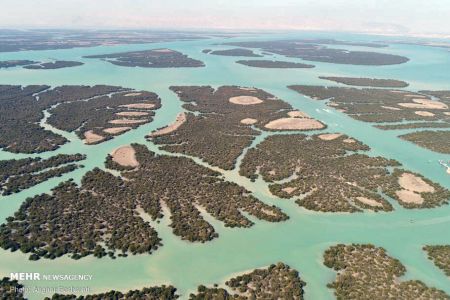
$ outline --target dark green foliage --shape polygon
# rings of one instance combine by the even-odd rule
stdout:
[[[450,154],[450,131],[435,131],[428,130],[424,131],[420,131],[407,134],[399,136],[403,139],[414,143],[424,148],[426,148],[439,153]]]
[[[8,68],[20,66],[25,66],[38,63],[37,61],[25,60],[10,60],[6,61],[0,61],[0,69],[3,68]]]
[[[426,251],[428,255],[428,258],[433,261],[434,264],[443,271],[446,275],[450,277],[450,245],[428,245],[423,247],[424,251]]]
[[[34,69],[38,70],[45,69],[56,69],[74,67],[83,65],[85,63],[74,61],[55,61],[51,62],[28,65],[24,66],[25,69]]]
[[[38,122],[44,117],[44,110],[49,109],[51,114],[47,122],[59,129],[70,131],[76,130],[80,137],[88,130],[101,133],[106,139],[111,138],[113,134],[108,134],[101,131],[101,126],[118,127],[125,125],[109,124],[110,120],[120,118],[115,113],[129,110],[119,106],[123,104],[132,104],[138,102],[147,102],[153,104],[155,109],[160,107],[160,101],[156,94],[148,92],[142,92],[135,96],[126,96],[125,91],[131,91],[120,87],[99,85],[95,86],[62,86],[51,89],[47,86],[20,86],[0,85],[0,147],[11,152],[33,153],[54,150],[68,141],[65,138],[41,127]],[[136,123],[125,126],[136,127],[142,123]],[[146,118],[144,122],[150,122],[152,118]]]
[[[238,60],[240,61],[236,61],[236,63],[252,67],[265,68],[314,68],[314,65],[299,63],[283,61],[260,60],[259,60]]]
[[[346,245],[341,244],[330,247],[324,254],[324,264],[338,272],[335,281],[327,286],[333,289],[338,300],[363,299],[371,300],[376,299],[450,299],[450,297],[442,291],[432,287],[430,288],[422,282],[417,280],[401,281],[400,277],[404,275],[406,271],[405,267],[398,260],[391,257],[386,253],[385,249],[368,244],[356,244]]]
[[[175,131],[165,135],[153,137],[153,141],[157,144],[161,144],[163,149],[167,151],[182,153],[199,157],[210,164],[228,170],[233,169],[238,158],[260,132],[240,121],[246,118],[253,118],[258,121],[253,125],[258,129],[265,130],[264,125],[273,120],[286,117],[287,113],[293,110],[289,104],[260,89],[246,89],[234,86],[222,86],[215,90],[209,86],[189,86],[185,87],[171,87],[172,91],[176,92],[180,99],[187,103],[182,106],[187,110],[196,114],[187,114],[187,121]],[[260,99],[262,103],[251,105],[242,105],[231,103],[229,99],[237,96],[251,96]]]
[[[224,300],[233,299],[240,300],[263,299],[273,299],[296,300],[303,299],[303,288],[306,283],[301,280],[297,271],[282,263],[279,263],[264,269],[256,269],[249,273],[235,277],[226,282],[226,285],[236,294],[232,294],[225,289],[216,287],[208,288],[202,285],[198,287],[198,294],[190,294],[190,300]]]
[[[390,79],[365,78],[345,77],[331,77],[321,76],[318,78],[333,81],[347,85],[360,86],[376,87],[395,88],[403,88],[408,86],[409,84],[403,81]]]
[[[0,226],[0,247],[13,251],[20,250],[31,255],[30,259],[36,260],[40,257],[52,259],[71,253],[73,259],[78,259],[91,254],[99,258],[108,255],[114,258],[117,251],[135,254],[150,253],[158,248],[161,244],[156,232],[140,215],[145,212],[154,220],[162,217],[161,201],[165,202],[171,213],[171,226],[175,234],[186,240],[204,242],[217,237],[213,227],[201,215],[197,207],[202,207],[210,214],[230,227],[249,227],[254,224],[242,214],[241,210],[262,219],[273,222],[286,220],[287,216],[279,209],[262,203],[241,186],[222,179],[219,173],[199,165],[187,158],[156,155],[144,146],[135,144],[136,157],[140,165],[134,170],[122,170],[120,178],[97,168],[85,174],[79,187],[70,181],[64,182],[54,189],[52,195],[44,194],[27,199],[13,217],[7,218],[7,223]],[[107,167],[112,168],[118,166],[108,157]]]
[[[85,56],[85,58],[99,58],[119,66],[134,67],[157,68],[169,68],[192,67],[204,67],[204,63],[198,60],[193,59],[179,52],[168,49],[153,49],[149,50],[130,52],[126,52],[109,54]]]
[[[8,160],[0,161],[0,191],[3,195],[7,195],[19,192],[23,190],[45,181],[53,177],[57,177],[63,174],[74,170],[80,166],[72,163],[85,159],[85,156],[80,154],[70,155],[59,154],[48,159],[34,158],[28,158],[16,160]]]
[[[390,211],[393,207],[379,194],[379,190],[393,198],[399,200],[400,204],[408,208],[415,208],[434,207],[445,204],[450,198],[450,192],[439,185],[424,178],[418,174],[413,174],[424,180],[435,189],[435,193],[420,193],[424,200],[422,204],[405,203],[400,200],[396,192],[402,189],[398,182],[398,178],[404,173],[412,173],[399,169],[390,172],[388,168],[401,166],[398,162],[380,157],[370,157],[362,153],[370,149],[369,147],[344,135],[339,136],[331,140],[320,139],[321,135],[308,136],[298,134],[294,135],[280,135],[270,136],[254,148],[248,150],[242,162],[239,174],[255,180],[260,174],[264,180],[271,183],[269,187],[271,192],[275,195],[282,198],[295,198],[298,204],[308,209],[319,211],[337,211],[356,212],[365,209]]]
[[[3,277],[0,281],[0,299],[3,300],[20,300],[25,299],[23,295],[23,293],[21,289],[23,289],[23,285],[19,284],[16,280],[11,280],[7,277]]]
[[[252,57],[262,57],[262,55],[255,54],[252,50],[244,49],[240,48],[236,48],[234,49],[220,50],[210,51],[209,54],[225,56],[233,56]]]
[[[357,45],[371,46],[377,44],[363,43],[365,44],[345,42],[332,40],[279,40],[275,41],[234,42],[228,43],[226,45],[238,46],[248,48],[258,48],[262,51],[290,57],[297,57],[304,60],[342,64],[363,65],[387,65],[406,63],[409,59],[403,56],[380,53],[376,52],[360,51],[349,51],[342,49],[331,48],[324,46],[324,44]]]

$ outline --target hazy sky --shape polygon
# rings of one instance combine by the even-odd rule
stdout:
[[[450,0],[0,0],[0,27],[73,27],[77,28],[84,27],[162,28],[243,29],[303,29],[389,33],[412,34],[450,34]]]

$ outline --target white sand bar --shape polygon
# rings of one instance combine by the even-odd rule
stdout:
[[[287,113],[289,117],[290,117],[297,118],[295,117],[304,118],[310,118],[310,116],[304,112],[296,110],[297,111],[291,111]]]
[[[85,138],[84,141],[85,144],[91,144],[99,142],[105,139],[104,138],[104,137],[100,135],[96,134],[91,130],[90,130],[84,133]]]
[[[122,111],[124,112],[119,112],[115,114],[118,116],[146,116],[150,113],[147,112],[133,111]]]
[[[132,108],[137,109],[152,109],[156,106],[155,105],[151,103],[147,103],[143,102],[144,103],[135,103],[123,105],[118,106],[121,107]]]
[[[153,137],[154,137],[168,134],[178,129],[182,124],[186,122],[186,114],[183,112],[177,115],[175,122],[165,127],[155,131],[154,132],[149,135]]]
[[[423,199],[421,195],[411,191],[407,190],[399,190],[401,191],[396,191],[396,194],[402,202],[406,203],[421,204],[422,204],[424,200]]]
[[[364,197],[357,197],[356,199],[364,204],[375,207],[382,207],[383,205],[375,200]]]
[[[118,134],[129,130],[133,128],[129,127],[109,127],[111,128],[106,128],[103,130],[105,133],[112,134]]]
[[[421,109],[419,108],[426,109],[435,109],[439,110],[448,109],[448,106],[444,103],[441,102],[428,99],[412,99],[413,103],[409,102],[405,103],[399,103],[398,105],[409,108],[414,108]]]
[[[236,97],[231,97],[229,100],[230,103],[241,105],[253,105],[263,103],[263,100],[253,96],[238,96]]]
[[[239,122],[246,125],[253,125],[253,124],[257,123],[258,120],[256,119],[250,118],[247,118],[243,119]]]
[[[428,192],[432,193],[436,191],[435,190],[434,187],[430,185],[421,178],[411,173],[404,173],[399,177],[398,181],[400,186],[404,189],[415,192],[419,193]]]
[[[123,166],[137,167],[139,164],[137,160],[136,161],[135,151],[133,147],[131,146],[123,146],[116,149],[111,153],[112,159],[115,162]]]
[[[266,128],[276,130],[307,130],[324,129],[325,125],[318,121],[313,119],[303,118],[282,118],[271,121],[265,125]]]
[[[146,119],[115,119],[117,120],[112,120],[108,122],[111,124],[136,124],[148,122],[148,120]]]
[[[318,136],[320,139],[330,141],[328,140],[333,140],[338,138],[342,136],[342,134],[336,133],[331,133],[329,134],[322,134]]]

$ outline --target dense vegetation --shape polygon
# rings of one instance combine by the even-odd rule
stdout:
[[[365,88],[364,89],[335,87],[311,86],[294,85],[289,87],[293,90],[317,100],[325,100],[329,106],[341,111],[358,120],[367,122],[386,123],[409,121],[416,121],[400,124],[389,124],[377,125],[377,127],[387,130],[392,129],[450,128],[450,91],[422,91],[418,93],[407,91]],[[450,133],[446,131],[433,131],[432,130],[415,132],[403,135],[400,137],[418,145],[437,152],[444,153],[450,153]],[[436,97],[438,99],[432,99],[429,95]]]
[[[364,65],[387,65],[406,63],[409,59],[403,56],[375,52],[363,51],[349,51],[344,49],[330,48],[324,45],[328,44],[337,45],[376,45],[374,44],[366,44],[350,43],[341,41],[327,40],[278,40],[276,41],[263,41],[241,42],[234,42],[228,43],[225,45],[237,46],[245,48],[257,48],[264,52],[273,53],[290,57],[295,57],[310,61],[324,62],[341,64]]]
[[[423,249],[427,252],[428,256],[429,259],[433,261],[435,265],[443,271],[444,271],[446,275],[450,277],[450,245],[428,245],[423,247]]]
[[[435,131],[425,130],[427,131],[422,131],[405,134],[400,136],[401,138],[414,143],[420,146],[431,150],[437,152],[446,154],[450,154],[450,131]]]
[[[134,67],[157,68],[169,68],[192,67],[204,67],[204,63],[198,60],[193,59],[179,52],[168,49],[153,49],[151,50],[129,52],[125,52],[109,54],[85,56],[85,58],[99,58],[119,66]]]
[[[85,63],[74,61],[55,61],[51,62],[34,64],[24,66],[25,69],[38,69],[36,70],[45,69],[56,69],[74,67],[83,65]]]
[[[16,160],[6,160],[0,161],[0,193],[7,195],[20,192],[20,191],[28,188],[54,177],[58,177],[65,173],[70,172],[79,167],[79,165],[73,163],[84,159],[86,157],[80,154],[68,155],[60,154],[47,159],[35,158],[28,158]]]
[[[82,138],[84,133],[91,130],[100,134],[102,126],[110,128],[124,125],[108,123],[114,119],[121,119],[114,113],[134,111],[120,105],[146,102],[153,105],[156,110],[160,105],[160,99],[153,93],[145,92],[133,93],[129,90],[119,87],[99,85],[95,86],[62,86],[51,89],[47,86],[24,86],[0,85],[0,147],[11,152],[33,153],[54,150],[68,141],[63,137],[43,128],[39,123],[44,116],[43,110],[49,110],[52,115],[48,120],[50,124],[59,129],[71,131],[77,130],[77,134]],[[102,132],[101,136],[105,139],[111,138],[113,134]],[[125,124],[131,128],[143,123]],[[152,118],[145,118],[143,122],[150,122]]]
[[[292,270],[289,266],[282,263],[279,263],[264,269],[258,269],[246,274],[237,276],[226,282],[226,286],[236,294],[231,294],[227,289],[215,287],[213,288],[208,288],[202,285],[198,287],[198,293],[189,295],[191,300],[223,299],[251,300],[252,299],[274,299],[297,300],[303,299],[303,288],[306,284],[300,279],[297,270]]]
[[[0,52],[9,52],[35,50],[67,49],[81,47],[92,47],[104,45],[131,44],[142,44],[160,42],[165,42],[185,40],[203,39],[207,37],[200,33],[191,33],[160,31],[145,31],[141,30],[124,32],[123,30],[22,30],[0,29]]]
[[[14,216],[7,218],[7,223],[0,225],[0,247],[13,251],[20,250],[25,253],[31,253],[30,259],[35,260],[41,257],[53,259],[69,253],[74,260],[92,254],[97,257],[108,255],[114,258],[117,250],[122,252],[119,257],[127,254],[150,253],[158,248],[161,244],[156,232],[142,217],[142,213],[150,215],[154,220],[162,217],[161,204],[165,204],[171,212],[171,226],[175,234],[186,240],[205,242],[218,236],[213,227],[200,214],[199,207],[203,208],[210,214],[230,227],[249,227],[254,224],[240,212],[244,211],[263,220],[275,222],[286,220],[287,216],[278,208],[264,204],[239,185],[223,180],[219,173],[199,165],[187,158],[156,155],[143,146],[135,144],[136,156],[140,166],[134,170],[123,170],[120,177],[115,177],[110,173],[97,168],[87,173],[82,179],[81,187],[68,180],[52,190],[52,194],[44,194],[26,199]],[[122,169],[109,157],[106,165],[112,169]]]
[[[263,56],[255,53],[251,50],[239,48],[234,48],[236,49],[217,50],[212,51],[208,52],[209,54],[225,56],[233,56],[252,57],[261,57]]]
[[[11,280],[7,277],[3,277],[0,281],[0,299],[3,300],[22,300],[24,299],[22,289],[23,289],[23,285],[19,284],[16,280]]]
[[[321,79],[333,81],[347,85],[360,86],[374,87],[397,88],[403,88],[408,86],[409,84],[403,81],[390,79],[363,78],[345,77],[332,77],[320,76],[319,78]]]
[[[399,169],[400,165],[397,161],[387,159],[380,157],[370,157],[363,153],[369,150],[369,147],[344,135],[336,135],[327,140],[327,135],[317,135],[309,136],[297,134],[293,135],[280,135],[270,136],[254,148],[249,149],[242,161],[240,168],[240,174],[254,180],[260,175],[265,181],[270,183],[269,189],[273,194],[282,198],[294,198],[299,205],[311,210],[337,212],[335,211],[356,212],[365,209],[391,211],[392,207],[387,200],[380,195],[379,191],[399,201],[402,206],[409,208],[416,208],[435,207],[446,203],[450,198],[450,192],[439,185],[431,182],[418,174],[413,174],[434,188],[434,192],[423,192],[419,193],[423,200],[421,204],[403,201],[396,192],[403,189],[399,184],[399,179],[402,174],[410,172]]]
[[[154,143],[163,145],[162,149],[172,152],[183,153],[199,157],[212,165],[227,169],[233,169],[237,159],[250,144],[255,137],[260,134],[259,130],[268,130],[263,126],[273,120],[284,117],[293,110],[289,104],[260,89],[244,88],[233,86],[223,86],[216,89],[209,86],[196,86],[178,87],[170,87],[184,103],[183,108],[193,113],[187,114],[187,120],[175,132],[153,138]],[[254,105],[241,105],[229,102],[231,97],[247,96],[259,99],[262,102]],[[243,124],[241,120],[252,118],[257,122],[253,124],[254,128],[247,124]]]
[[[25,66],[38,63],[37,61],[25,60],[8,60],[6,61],[0,61],[0,68],[8,68],[20,66]]]
[[[260,60],[238,60],[240,61],[236,61],[236,63],[252,67],[265,68],[314,68],[314,65],[300,63],[284,61],[261,60]]]
[[[54,294],[51,298],[47,297],[43,300],[144,300],[169,300],[178,299],[179,297],[176,293],[176,289],[172,286],[166,286],[164,285],[160,287],[156,287],[144,288],[140,290],[131,290],[126,293],[119,292],[114,290],[104,293],[83,296],[69,295]]]
[[[368,244],[358,244],[346,245],[341,244],[330,247],[324,254],[324,264],[338,272],[335,281],[327,285],[335,290],[335,294],[338,300],[360,299],[365,299],[369,300],[376,299],[450,299],[450,296],[444,292],[433,287],[429,287],[421,281],[417,280],[412,280],[404,281],[399,278],[405,274],[406,270],[400,261],[391,257],[386,253],[385,249]]]

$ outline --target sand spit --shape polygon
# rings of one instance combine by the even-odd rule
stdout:
[[[139,166],[139,164],[135,156],[135,151],[133,147],[131,146],[123,146],[116,149],[111,153],[112,159],[112,160],[120,165],[124,166],[135,167]]]
[[[318,121],[313,119],[305,118],[282,118],[271,121],[264,126],[268,129],[279,130],[307,130],[324,129],[325,125]]]
[[[133,108],[136,109],[152,109],[156,106],[154,104],[150,103],[131,103],[133,104],[120,105],[119,107]]]
[[[174,52],[173,50],[165,48],[166,49],[158,49],[152,50],[153,52],[166,53],[170,53]]]
[[[304,112],[300,111],[296,110],[298,111],[292,111],[288,112],[288,116],[294,118],[310,118],[310,116]]]
[[[407,190],[399,190],[401,191],[396,191],[396,194],[402,202],[406,203],[421,204],[422,204],[424,200],[421,195],[411,191]]]
[[[357,197],[356,199],[364,204],[375,207],[382,207],[383,205],[375,200],[364,197]]]
[[[435,116],[435,114],[427,111],[415,111],[415,114],[421,116],[427,117],[431,117]]]
[[[420,193],[431,193],[435,192],[435,189],[421,178],[413,174],[409,173],[403,173],[398,180],[399,185],[402,187],[402,190],[396,191],[396,194],[402,202],[409,203],[418,204],[422,204],[424,200]]]
[[[342,134],[336,133],[333,134],[329,133],[331,134],[322,134],[318,136],[320,139],[330,141],[328,140],[333,140],[338,138],[343,135]]]
[[[381,106],[382,108],[390,110],[393,110],[398,111],[403,109],[401,109],[396,107],[386,106]]]
[[[129,127],[109,127],[111,128],[106,128],[103,130],[105,133],[112,134],[119,134],[129,130],[133,128]]]
[[[432,193],[436,191],[435,190],[434,187],[430,185],[421,178],[413,174],[409,173],[403,173],[399,178],[398,182],[402,188],[408,190],[419,193],[428,192]]]
[[[428,99],[412,99],[413,103],[407,102],[409,103],[399,103],[398,105],[408,108],[427,109],[434,109],[439,110],[448,109],[448,106],[444,103],[441,102]]]
[[[343,142],[348,143],[355,143],[356,141],[355,140],[351,138],[346,138],[348,139],[344,139]]]
[[[281,190],[289,194],[293,193],[296,189],[297,191],[297,188],[295,187],[286,187]]]
[[[109,121],[110,124],[136,124],[148,122],[148,120],[146,119],[117,119]]]
[[[253,96],[237,96],[235,97],[231,97],[229,100],[230,103],[241,105],[253,105],[263,103],[263,100]]]
[[[115,114],[118,116],[146,116],[150,113],[147,112],[133,111],[125,111],[123,112],[119,112]]]
[[[257,123],[258,120],[256,119],[250,118],[247,118],[243,119],[239,122],[246,125],[253,125],[253,124]]]
[[[96,134],[91,130],[90,130],[84,133],[85,138],[84,141],[85,144],[92,144],[97,143],[105,139],[104,138],[104,137],[100,135]]]
[[[155,137],[168,134],[176,130],[185,122],[186,122],[186,114],[183,112],[177,115],[175,122],[165,127],[155,131],[149,135],[152,137]]]
[[[143,93],[139,93],[133,92],[135,93],[129,93],[124,95],[125,97],[129,97],[138,96],[142,94]]]

